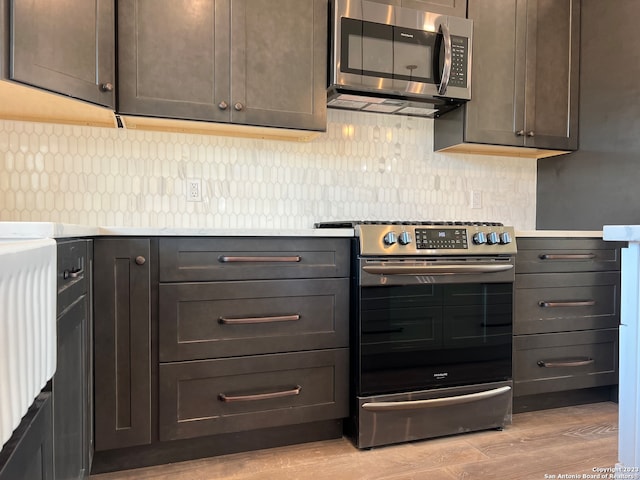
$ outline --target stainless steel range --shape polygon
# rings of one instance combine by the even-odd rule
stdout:
[[[511,421],[512,381],[512,326],[515,243],[513,228],[490,222],[328,222],[316,224],[317,228],[354,228],[356,235],[353,241],[351,347],[351,411],[348,429],[357,447],[364,448],[472,431],[503,427]]]

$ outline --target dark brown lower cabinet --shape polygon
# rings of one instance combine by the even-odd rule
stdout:
[[[51,393],[43,392],[36,399],[11,437],[0,451],[0,480],[54,480],[53,444],[52,425],[52,408]]]
[[[53,416],[53,443],[55,480],[78,480],[88,478],[90,470],[93,451],[93,384],[92,351],[93,339],[91,309],[92,259],[92,241],[87,239],[63,239],[58,241],[57,252],[57,362],[56,369],[51,385]]]
[[[115,449],[151,443],[152,410],[151,405],[151,288],[150,265],[151,243],[149,239],[129,238],[97,238],[94,247],[94,281],[95,419],[95,451]]]
[[[620,249],[623,245],[588,237],[517,237],[518,249],[514,290],[514,345],[513,355],[514,373],[514,412],[519,412],[616,399],[618,376],[618,328],[620,317]]]
[[[291,444],[341,437],[343,430],[342,419],[348,417],[349,238],[287,237],[104,237],[95,239],[94,257],[95,365],[95,455],[92,474]]]

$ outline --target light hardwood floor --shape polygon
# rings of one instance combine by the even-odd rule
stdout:
[[[515,480],[534,480],[573,475],[563,478],[582,478],[582,474],[593,474],[596,468],[613,467],[617,460],[617,403],[600,403],[518,414],[513,416],[513,424],[501,431],[480,432],[359,451],[346,438],[223,456],[166,465],[91,476],[91,480],[266,480],[272,479],[293,480],[483,480],[488,479]]]

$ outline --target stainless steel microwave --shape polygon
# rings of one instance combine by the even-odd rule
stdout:
[[[471,20],[364,0],[333,0],[331,7],[331,38],[328,97],[328,107],[352,109],[374,112],[436,117],[471,100],[471,72],[473,24]]]

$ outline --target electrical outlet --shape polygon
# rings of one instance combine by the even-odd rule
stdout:
[[[482,208],[482,192],[480,191],[471,191],[470,194],[470,205],[472,209],[478,209]]]
[[[202,184],[200,178],[188,178],[187,181],[186,195],[187,201],[192,202],[198,202],[202,201]]]

